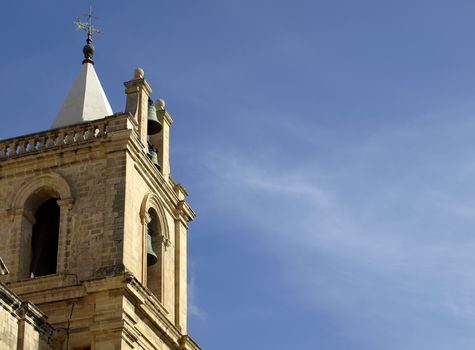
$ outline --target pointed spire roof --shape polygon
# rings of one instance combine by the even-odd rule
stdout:
[[[95,71],[93,64],[89,62],[85,62],[77,78],[68,94],[51,127],[56,128],[88,121],[100,119],[113,114],[112,110],[101,84]]]
[[[101,119],[105,117],[113,114],[112,109],[110,105],[100,82],[94,68],[94,63],[92,59],[95,50],[92,44],[92,34],[100,31],[92,25],[92,11],[91,8],[88,15],[88,22],[80,22],[78,18],[76,22],[77,28],[87,31],[87,43],[83,49],[84,59],[82,68],[71,89],[70,90],[52,124],[51,128],[57,128],[93,120]]]

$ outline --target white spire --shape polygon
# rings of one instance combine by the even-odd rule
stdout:
[[[85,61],[80,72],[67,96],[52,125],[51,128],[57,128],[93,120],[101,119],[105,117],[113,114],[112,109],[105,94],[92,63]]]

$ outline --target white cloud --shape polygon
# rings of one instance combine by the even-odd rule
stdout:
[[[462,143],[446,152],[459,136],[462,127],[446,126],[443,119],[437,126],[420,123],[408,133],[403,130],[386,130],[345,152],[344,163],[332,162],[318,155],[319,167],[312,164],[296,167],[291,164],[283,165],[276,154],[242,154],[222,150],[207,153],[204,163],[210,165],[207,189],[210,196],[221,196],[227,208],[212,208],[212,210],[228,210],[234,213],[230,220],[246,221],[249,226],[258,227],[262,237],[253,239],[266,239],[278,258],[284,260],[285,278],[301,301],[318,309],[323,308],[347,318],[341,322],[356,322],[349,314],[358,313],[365,324],[346,325],[355,338],[362,327],[371,327],[388,335],[399,327],[407,331],[411,328],[424,334],[441,327],[447,318],[455,324],[475,325],[475,297],[475,277],[472,272],[475,262],[475,239],[467,235],[475,223],[475,182],[466,174],[474,172],[468,145]],[[444,145],[436,145],[441,133],[445,135]],[[325,170],[324,163],[333,165]]]
[[[195,265],[193,261],[189,259],[188,262],[188,282],[187,286],[188,290],[188,314],[190,317],[194,317],[204,322],[207,318],[206,314],[199,305],[197,301],[196,275],[195,272]]]

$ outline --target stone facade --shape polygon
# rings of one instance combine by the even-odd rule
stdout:
[[[62,338],[46,321],[46,316],[36,307],[32,303],[22,301],[8,288],[4,284],[0,283],[0,349],[5,350],[17,349],[20,350],[51,350],[59,348],[60,344],[58,340]]]
[[[3,277],[6,285],[20,297],[37,306],[48,318],[49,326],[56,329],[57,349],[200,349],[187,334],[187,255],[186,251],[187,223],[196,216],[185,200],[187,194],[183,186],[175,183],[169,173],[169,130],[172,120],[161,101],[157,101],[157,117],[163,124],[162,135],[151,141],[158,150],[161,170],[147,156],[147,104],[151,89],[143,77],[143,71],[137,69],[133,80],[126,82],[126,112],[113,115],[102,119],[6,140],[0,142],[0,254],[11,274]],[[60,209],[56,273],[34,278],[30,272],[32,249],[32,228],[35,223],[35,213],[41,204],[51,198],[55,199]],[[157,253],[158,263],[152,267],[147,266],[147,231],[152,226],[155,233],[152,249]],[[7,311],[4,324],[13,324],[17,314]],[[50,349],[39,345],[27,349]],[[60,330],[64,332],[62,341],[58,335]]]

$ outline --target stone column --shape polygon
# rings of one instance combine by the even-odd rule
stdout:
[[[71,247],[70,243],[71,238],[70,223],[70,210],[72,209],[73,201],[72,197],[63,199],[57,200],[57,203],[60,208],[59,228],[58,237],[57,267],[55,272],[60,273],[68,271],[68,267],[69,263],[67,260],[67,252],[71,252]]]
[[[144,78],[144,72],[140,67],[134,70],[134,79],[131,80],[124,83],[125,87],[125,92],[127,96],[126,103],[125,112],[132,114],[138,125],[138,134],[144,150],[147,154],[147,126],[148,104],[148,99],[152,91],[150,86]]]
[[[173,122],[171,117],[165,108],[165,101],[162,99],[158,99],[155,103],[157,114],[157,118],[162,126],[162,130],[160,133],[151,136],[151,142],[158,150],[157,155],[159,164],[160,164],[163,177],[168,181],[170,174],[169,146],[170,127]]]
[[[190,218],[187,212],[185,198],[187,194],[183,186],[178,183],[174,188],[179,200],[176,210],[175,223],[175,324],[182,334],[187,334],[187,223],[190,219]]]
[[[19,234],[17,243],[16,247],[17,247],[14,251],[15,255],[17,255],[15,261],[18,265],[14,267],[16,274],[16,279],[21,279],[30,277],[31,249],[32,232],[32,228],[36,221],[34,215],[28,210],[23,208],[15,209],[15,224],[19,229]]]

